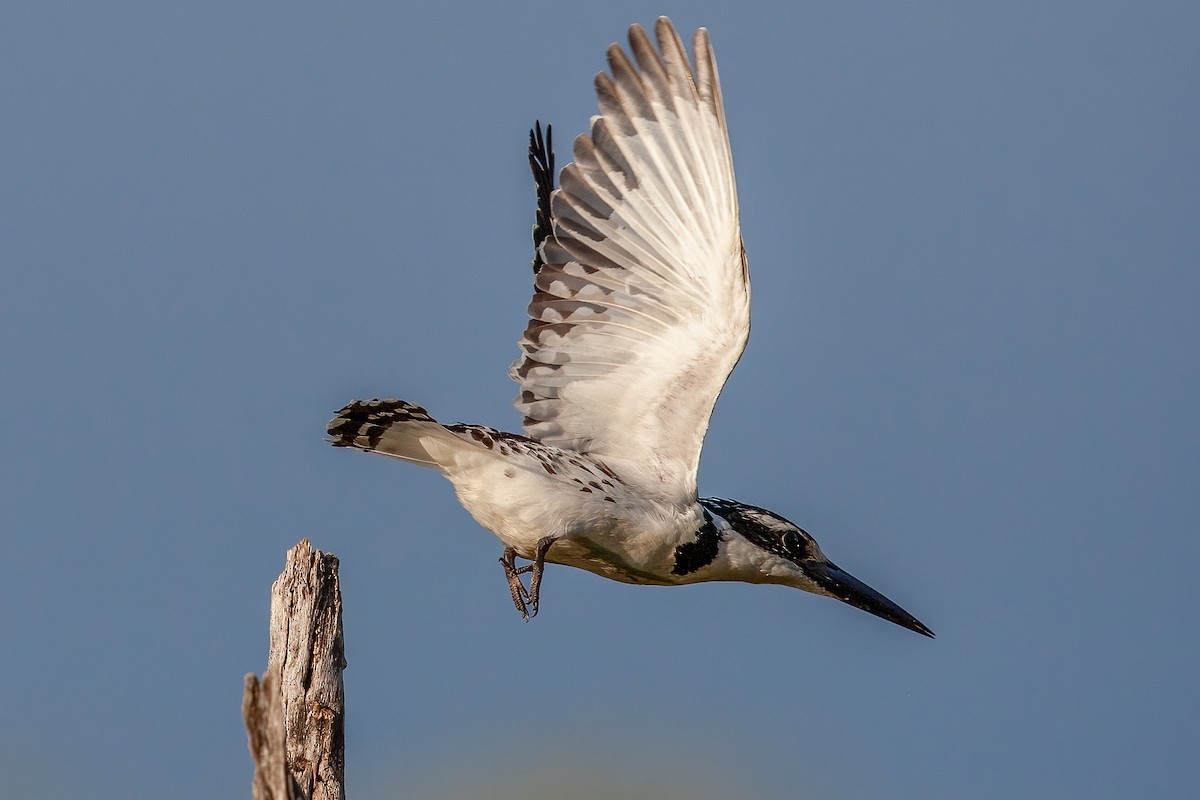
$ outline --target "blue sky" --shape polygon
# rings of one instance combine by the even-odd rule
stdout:
[[[14,4],[0,23],[1,400],[4,581],[0,582],[0,773],[11,798],[246,797],[251,769],[239,716],[241,676],[265,666],[268,588],[301,536],[342,558],[348,662],[348,787],[352,797],[554,796],[563,781],[607,795],[778,798],[1180,797],[1195,790],[1200,495],[1200,251],[1198,10],[1186,3],[609,3],[597,4]],[[539,619],[523,625],[509,604],[495,539],[475,525],[437,474],[328,447],[321,438],[331,412],[353,397],[403,396],[442,418],[517,428],[508,377],[528,298],[532,192],[523,149],[533,119],[554,122],[562,143],[586,126],[605,45],[663,12],[683,30],[709,27],[721,70],[754,289],[751,345],[717,406],[701,469],[701,492],[768,506],[813,532],[832,559],[905,606],[939,634],[934,642],[834,602],[779,587],[708,585],[671,589],[624,586],[564,568],[548,569]]]

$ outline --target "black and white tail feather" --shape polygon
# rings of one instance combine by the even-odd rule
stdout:
[[[667,585],[722,580],[785,584],[843,601],[927,636],[930,630],[890,600],[835,566],[805,531],[769,511],[733,501],[697,497],[696,476],[702,443],[716,398],[746,345],[749,329],[749,279],[739,226],[736,187],[716,65],[706,30],[693,35],[693,64],[669,19],[656,23],[657,46],[639,25],[629,28],[631,58],[616,44],[607,49],[609,70],[594,79],[601,112],[573,143],[573,162],[562,169],[555,189],[552,129],[539,123],[530,131],[528,156],[536,190],[534,292],[518,358],[509,372],[521,389],[514,404],[524,417],[524,436],[477,425],[437,423],[421,406],[395,399],[352,402],[338,412],[327,428],[332,443],[439,469],[450,480],[462,505],[505,545],[502,561],[513,602],[526,618],[536,614],[543,562],[571,565],[622,582]],[[517,555],[533,562],[518,568]]]
[[[337,447],[351,447],[390,456],[425,466],[436,467],[438,463],[422,444],[423,439],[432,438],[444,439],[450,432],[438,423],[421,407],[405,401],[373,399],[369,401],[355,401],[342,408],[328,426],[331,443]]]

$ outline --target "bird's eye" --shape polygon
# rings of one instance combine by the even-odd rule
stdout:
[[[784,547],[787,552],[792,555],[803,558],[809,557],[809,550],[808,545],[804,538],[797,532],[793,531],[789,531],[783,534],[782,541]]]

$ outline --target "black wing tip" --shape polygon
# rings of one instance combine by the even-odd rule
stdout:
[[[533,236],[535,252],[532,265],[535,275],[543,264],[540,253],[540,246],[552,233],[552,215],[550,198],[554,190],[555,160],[553,148],[552,127],[548,122],[543,133],[542,123],[538,119],[529,133],[529,149],[528,158],[535,185],[537,196],[537,204]]]

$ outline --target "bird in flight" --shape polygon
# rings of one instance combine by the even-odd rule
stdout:
[[[655,26],[657,46],[638,24],[629,29],[630,56],[616,43],[607,48],[608,69],[594,78],[600,112],[573,145],[574,161],[562,169],[555,189],[551,128],[530,131],[530,158],[537,191],[533,296],[512,377],[520,385],[515,405],[524,416],[524,436],[472,424],[440,424],[419,405],[396,399],[356,400],[339,411],[327,428],[333,445],[377,453],[437,469],[452,483],[460,503],[505,545],[501,561],[515,608],[527,619],[537,614],[544,563],[563,564],[631,584],[680,585],[712,580],[780,584],[832,597],[928,637],[934,634],[912,615],[829,560],[810,534],[772,511],[727,499],[698,497],[696,479],[702,444],[716,398],[746,345],[750,324],[747,262],[740,233],[735,180],[716,66],[706,30],[700,28],[693,37],[694,67],[671,21],[662,16]]]

